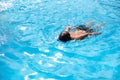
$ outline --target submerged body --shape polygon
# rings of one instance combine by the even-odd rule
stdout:
[[[71,26],[67,26],[65,30],[60,34],[59,39],[61,41],[66,42],[70,40],[81,40],[85,38],[90,35],[97,35],[102,33],[100,32],[93,31],[95,30],[90,28],[90,27],[87,26],[91,26],[93,22],[94,21],[90,21],[88,22],[84,25],[80,25],[80,26],[75,28],[71,33],[70,29],[71,31]],[[100,28],[103,24],[104,23],[100,24],[94,27]]]
[[[71,39],[75,40],[79,40],[80,38],[80,40],[88,36],[88,33],[86,31],[82,30],[76,30],[73,32],[69,32],[70,34]]]

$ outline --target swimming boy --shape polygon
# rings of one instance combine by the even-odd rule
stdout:
[[[83,25],[81,25],[75,28],[74,29],[72,32],[70,32],[71,28],[71,26],[67,26],[65,30],[60,34],[58,39],[63,42],[66,42],[72,40],[81,40],[85,38],[90,35],[97,35],[101,34],[101,32],[97,32],[93,29],[89,28],[93,25],[94,21],[90,21],[88,22]],[[103,24],[99,24],[95,26],[93,27],[95,28],[99,28],[105,24],[106,23],[101,23]]]

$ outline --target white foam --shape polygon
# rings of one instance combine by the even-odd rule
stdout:
[[[25,71],[26,69],[27,68],[22,68],[21,71]]]
[[[34,73],[31,73],[25,76],[24,79],[25,80],[29,80],[29,76],[32,75],[37,75],[39,73],[35,72],[32,72]]]
[[[11,0],[7,2],[5,2],[1,1],[0,4],[0,12],[4,11],[12,7],[13,5],[13,1],[15,0]]]
[[[49,67],[53,67],[54,65],[50,63],[47,63],[48,68]]]
[[[0,53],[0,56],[4,56],[6,55],[2,53],[1,55]]]
[[[41,80],[56,80],[53,78],[48,78],[46,79],[42,77],[38,79]]]
[[[38,64],[42,65],[42,61],[41,59],[38,63]]]
[[[28,75],[37,75],[39,73],[36,72],[34,72],[30,74]]]
[[[48,57],[44,54],[41,54],[42,57]]]
[[[53,78],[48,78],[45,80],[56,80]]]
[[[28,52],[24,52],[24,54],[28,56],[32,57],[36,54],[29,54]]]
[[[58,58],[54,57],[50,57],[51,60],[52,58],[52,61],[59,63],[63,63],[61,64],[67,63],[63,61],[59,61]]]
[[[7,37],[4,35],[5,36],[0,36],[0,45],[2,45],[7,41]]]
[[[24,26],[23,26],[21,28],[20,26],[20,30],[24,31],[28,28]]]
[[[55,62],[58,62],[57,58],[53,57],[49,57]]]
[[[47,49],[45,50],[43,51],[45,52],[51,52]]]
[[[39,51],[50,52],[50,50],[48,49],[43,49],[39,48]]]
[[[62,56],[62,54],[58,52],[58,53],[55,54],[56,59],[57,58],[61,58]]]
[[[24,78],[24,80],[28,80],[28,76],[27,74]]]
[[[40,78],[38,79],[40,80],[46,80],[42,77]]]
[[[58,46],[58,49],[63,50],[65,48],[62,46]]]

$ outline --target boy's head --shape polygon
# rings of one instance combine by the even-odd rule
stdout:
[[[71,40],[70,33],[66,31],[64,32],[63,32],[60,34],[58,39],[63,42],[67,42],[67,41]]]

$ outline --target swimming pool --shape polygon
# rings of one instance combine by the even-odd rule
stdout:
[[[106,0],[66,0],[0,0],[0,80],[120,80],[120,37],[119,39],[120,33],[120,0],[110,0],[112,1]],[[56,40],[59,34],[65,27],[69,25],[73,26],[78,25],[89,20],[96,20],[96,23],[106,22],[106,24],[101,30],[102,34],[98,36],[94,36],[90,38],[87,38],[81,41],[72,41],[65,43],[63,43]]]

